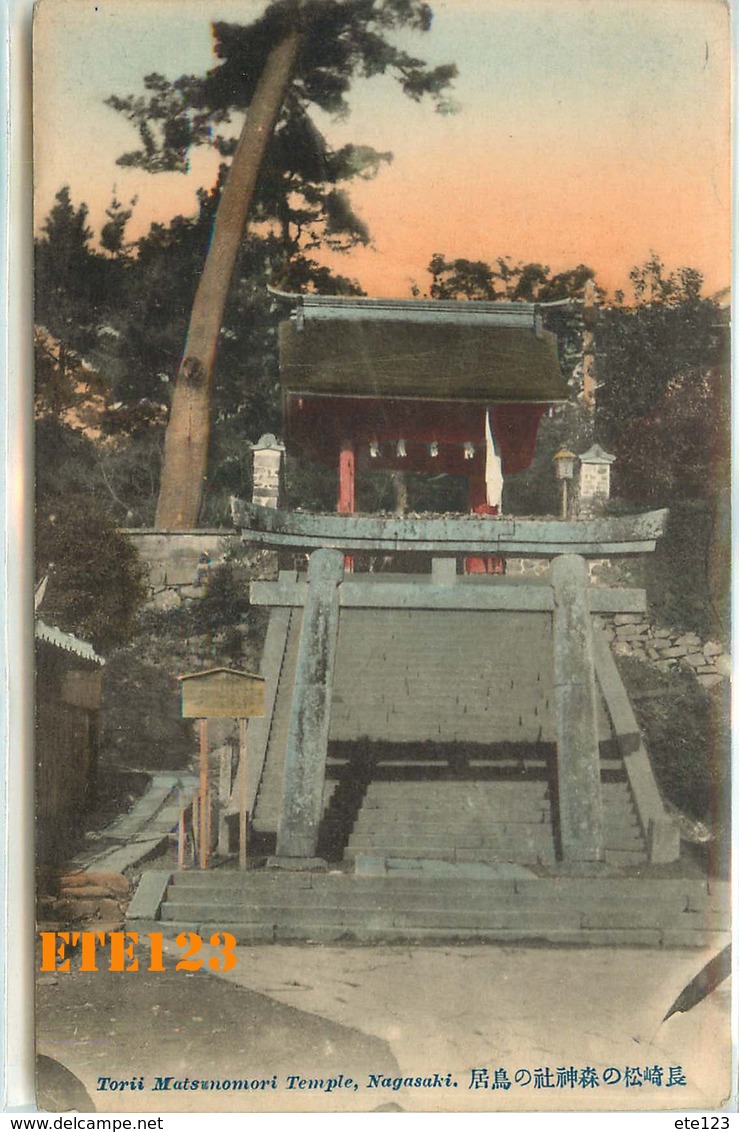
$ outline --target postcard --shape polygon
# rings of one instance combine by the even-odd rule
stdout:
[[[159,0],[39,0],[34,25],[35,824],[37,1105],[44,1111],[172,1113],[729,1111],[734,1106],[730,984],[730,23],[720,0]]]

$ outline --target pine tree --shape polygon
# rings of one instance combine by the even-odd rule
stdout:
[[[432,15],[430,7],[421,0],[278,0],[250,27],[221,23],[214,25],[216,53],[222,62],[201,80],[187,75],[170,85],[160,76],[148,76],[151,100],[110,98],[110,104],[136,124],[143,148],[120,158],[120,162],[153,170],[186,169],[189,149],[210,139],[214,127],[228,121],[233,110],[247,113],[219,202],[207,257],[194,299],[186,341],[175,384],[165,444],[165,456],[156,521],[161,528],[182,529],[198,524],[207,470],[213,372],[226,303],[244,229],[272,133],[299,129],[308,151],[321,160],[320,134],[312,128],[308,111],[311,105],[337,115],[347,111],[346,95],[355,77],[391,73],[413,101],[429,95],[442,111],[450,108],[444,94],[457,71],[453,65],[431,68],[391,43],[387,35],[399,30],[429,31]],[[336,193],[326,208],[328,231],[339,224],[346,230],[349,217],[346,200]],[[217,133],[212,142],[227,153],[233,146]],[[288,154],[296,149],[295,137],[284,148]],[[362,240],[364,233],[355,226],[354,236]]]

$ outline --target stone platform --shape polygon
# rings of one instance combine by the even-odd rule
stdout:
[[[240,872],[226,868],[205,872],[147,872],[129,910],[129,930],[162,930],[170,936],[187,929],[208,937],[219,930],[232,932],[240,944],[283,941],[365,943],[519,942],[593,946],[720,947],[730,941],[729,884],[690,878],[591,876],[525,876],[523,868],[498,866],[498,875],[481,865],[454,870],[448,863],[437,870],[395,860],[385,875],[373,876],[339,872],[295,872],[254,869]]]

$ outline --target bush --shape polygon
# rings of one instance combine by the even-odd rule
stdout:
[[[618,665],[645,740],[651,763],[663,797],[688,817],[704,822],[714,831],[718,844],[718,857],[727,859],[730,846],[731,756],[729,707],[728,696],[721,685],[707,692],[690,672],[677,668],[664,674],[637,658],[619,657]]]
[[[103,654],[131,640],[137,631],[136,614],[145,597],[144,571],[135,549],[100,505],[86,495],[79,495],[47,499],[37,507],[36,538],[36,560],[39,573],[50,575],[40,616],[59,628],[84,638]]]

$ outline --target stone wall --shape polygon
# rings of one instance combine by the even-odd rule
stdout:
[[[668,671],[679,666],[693,672],[704,687],[712,687],[731,675],[731,658],[720,643],[715,641],[704,641],[695,633],[654,626],[647,617],[641,614],[620,613],[613,615],[601,615],[599,619],[603,625],[614,653],[621,656],[633,656],[650,662],[661,671]]]
[[[136,548],[147,572],[148,604],[159,609],[175,608],[187,600],[204,596],[208,570],[222,564],[230,549],[241,539],[239,533],[233,530],[209,529],[190,531],[172,531],[149,529],[131,529],[123,531]],[[204,555],[211,561],[203,562]]]
[[[702,640],[696,633],[654,626],[646,615],[624,613],[600,617],[616,655],[633,656],[653,663],[658,670],[665,671],[679,666],[693,672],[702,686],[711,687],[731,676],[731,658],[719,642]],[[638,560],[621,561],[609,559],[589,559],[587,563],[589,580],[592,585],[629,586],[644,587],[643,566]],[[539,558],[506,557],[506,572],[507,576],[549,579],[551,560]]]

